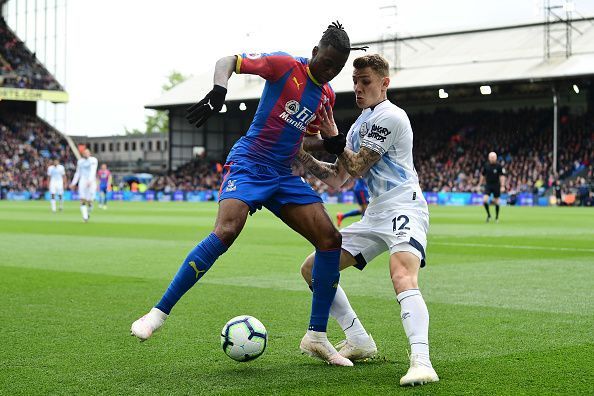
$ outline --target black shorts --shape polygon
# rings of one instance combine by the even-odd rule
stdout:
[[[485,184],[484,193],[485,195],[489,195],[493,194],[494,199],[495,198],[499,198],[501,189],[500,185],[495,185],[487,184],[486,186]]]

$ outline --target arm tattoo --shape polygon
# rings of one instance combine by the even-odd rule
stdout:
[[[361,176],[367,172],[381,157],[380,154],[366,147],[362,147],[360,151],[357,153],[347,149],[339,157],[339,163],[342,164],[349,174],[354,177]]]
[[[319,179],[323,181],[330,177],[335,177],[339,174],[338,163],[332,164],[328,163],[317,160],[312,155],[301,149],[297,157],[298,159],[307,170]]]

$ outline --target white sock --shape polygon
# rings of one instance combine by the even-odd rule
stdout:
[[[150,311],[147,317],[150,323],[153,328],[159,328],[167,318],[169,314],[166,314],[154,306]]]
[[[312,330],[308,330],[307,332],[309,336],[313,339],[317,341],[328,341],[326,332],[320,332]]]
[[[347,339],[359,343],[366,342],[369,336],[354,312],[343,289],[338,285],[335,297],[330,308],[330,315],[336,319],[338,323],[345,333]]]
[[[63,209],[63,196],[59,196],[59,208],[62,209]]]
[[[83,218],[83,220],[88,220],[88,215],[87,206],[83,204],[83,205],[80,206],[80,210]]]
[[[51,206],[51,210],[54,212],[56,212],[56,200],[52,198],[53,199],[50,199]]]
[[[429,319],[429,314],[425,303],[419,289],[409,289],[398,294],[397,299],[401,307],[401,318],[405,333],[409,341],[411,348],[411,354],[415,354],[419,357],[418,362],[424,365],[431,367],[429,355],[429,343],[428,339]]]

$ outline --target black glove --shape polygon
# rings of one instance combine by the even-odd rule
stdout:
[[[331,154],[338,155],[342,154],[345,148],[346,144],[346,136],[339,132],[338,135],[326,138],[323,139],[323,145],[326,151]]]
[[[218,85],[214,85],[213,89],[199,102],[187,109],[186,119],[197,127],[202,126],[211,115],[220,111],[224,105],[227,89]]]

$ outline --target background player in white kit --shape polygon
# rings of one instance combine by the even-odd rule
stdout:
[[[63,201],[64,189],[66,182],[65,170],[64,166],[59,163],[59,159],[53,159],[53,164],[48,167],[47,173],[49,180],[49,187],[51,208],[52,212],[56,213],[56,196],[58,197],[59,203],[59,210],[62,211],[63,209]]]
[[[353,80],[357,106],[364,110],[349,130],[344,151],[337,150],[338,160],[333,164],[318,161],[302,149],[298,158],[308,170],[323,181],[334,187],[341,187],[350,175],[356,177],[362,176],[368,184],[371,199],[363,219],[341,230],[343,236],[340,269],[352,266],[361,269],[374,258],[385,251],[390,251],[390,273],[401,309],[401,320],[411,348],[410,368],[400,381],[400,385],[412,385],[438,381],[438,377],[430,362],[428,339],[429,314],[417,283],[419,268],[425,265],[426,236],[429,224],[429,215],[427,205],[420,188],[412,157],[413,135],[409,119],[404,111],[386,99],[389,82],[389,66],[386,60],[379,55],[367,55],[354,60]],[[339,286],[330,311],[345,331],[347,339],[340,344],[340,354],[352,360],[358,360],[372,357],[377,351],[374,340],[367,333],[356,316],[342,288]],[[341,137],[333,118],[332,110],[322,108],[318,115],[321,119],[320,130],[323,136],[336,136],[338,141]],[[311,272],[314,255],[310,255],[302,265],[302,275],[311,285]]]
[[[91,156],[91,152],[88,148],[83,151],[83,157],[78,160],[77,165],[76,172],[70,185],[71,190],[78,183],[78,191],[81,204],[80,208],[83,219],[86,223],[89,219],[89,215],[96,192],[97,191],[96,178],[98,163],[97,159]]]

